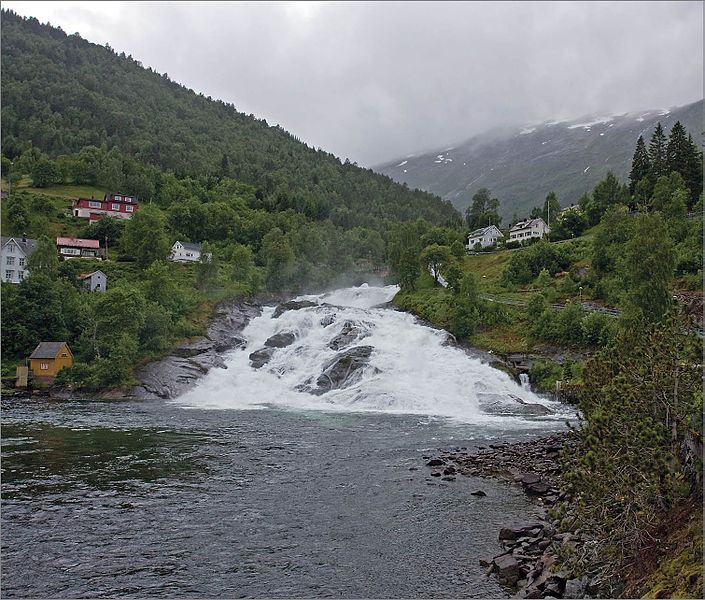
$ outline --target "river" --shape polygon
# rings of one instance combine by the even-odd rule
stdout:
[[[439,449],[473,446],[493,440],[517,440],[560,429],[568,413],[446,342],[448,335],[418,323],[412,316],[383,307],[397,289],[362,286],[304,298],[317,306],[288,311],[275,319],[269,307],[243,331],[248,347],[227,354],[227,369],[213,369],[196,388],[176,400],[104,402],[78,397],[67,401],[2,399],[2,590],[4,597],[100,597],[104,596],[417,598],[422,597],[506,597],[501,588],[483,573],[478,560],[501,550],[496,537],[499,527],[523,524],[538,514],[515,485],[463,476],[452,482],[433,478],[424,463]],[[352,328],[360,334],[351,346],[372,346],[369,361],[344,388],[312,395],[311,384],[336,354],[330,345],[343,330]],[[247,356],[279,331],[296,334],[294,344],[275,350],[269,363],[256,371]],[[556,414],[540,417],[512,415],[512,410],[496,412],[497,403],[511,396],[550,407]],[[487,497],[470,495],[481,488]]]

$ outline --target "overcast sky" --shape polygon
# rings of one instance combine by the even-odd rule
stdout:
[[[237,109],[281,126],[308,143],[367,166],[460,141],[493,126],[653,108],[667,108],[700,99],[703,95],[703,2],[584,2],[353,3],[61,2],[3,2],[3,6],[101,44],[107,44],[200,93],[232,102]]]

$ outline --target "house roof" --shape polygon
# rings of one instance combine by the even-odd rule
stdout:
[[[542,218],[535,219],[528,219],[524,221],[520,221],[513,226],[510,231],[512,232],[533,227],[535,223],[536,224],[543,223],[544,227],[546,225]]]
[[[55,358],[61,349],[65,346],[68,348],[66,342],[40,342],[38,345],[30,356],[29,359],[51,359]]]
[[[99,240],[87,239],[76,238],[72,238],[56,237],[56,246],[62,246],[98,249],[100,248],[100,244]]]
[[[473,231],[469,234],[468,235],[469,238],[481,236],[485,235],[489,230],[494,229],[499,230],[495,225],[490,225],[490,226],[478,229]],[[501,231],[500,230],[500,235],[501,235]]]
[[[27,257],[35,250],[37,244],[37,240],[33,239],[26,238],[20,237],[4,237],[4,236],[0,238],[0,246],[3,247],[12,239],[20,248]]]
[[[197,251],[200,252],[201,250],[201,244],[199,244],[188,242],[177,240],[178,241],[174,243],[179,243],[187,250]]]
[[[103,275],[104,277],[108,277],[100,270],[96,270],[96,271],[88,273],[82,274],[80,274],[76,277],[80,280],[84,280],[89,278],[99,273]]]

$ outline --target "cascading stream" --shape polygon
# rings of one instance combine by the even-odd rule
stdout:
[[[504,373],[470,356],[461,349],[448,344],[448,333],[421,324],[411,315],[383,307],[398,291],[397,286],[373,287],[363,286],[336,290],[326,294],[302,296],[296,300],[312,302],[316,305],[286,311],[274,319],[274,308],[266,308],[261,316],[253,320],[243,332],[247,345],[226,357],[227,369],[214,369],[192,390],[174,401],[184,407],[223,409],[249,409],[276,406],[308,410],[418,414],[452,418],[461,422],[506,428],[553,427],[570,414],[562,405],[539,397]],[[268,348],[265,344],[276,334],[293,334],[293,342],[283,347]],[[249,354],[264,349],[269,361],[258,369],[253,368]],[[275,338],[288,343],[292,338],[286,335]]]

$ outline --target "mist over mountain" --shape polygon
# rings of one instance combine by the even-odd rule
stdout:
[[[524,216],[535,206],[542,204],[547,192],[554,191],[563,207],[577,202],[581,195],[590,191],[611,170],[623,181],[627,179],[637,139],[641,134],[647,143],[657,123],[661,122],[667,133],[677,120],[682,123],[698,144],[703,145],[703,100],[669,109],[650,109],[618,115],[592,115],[569,121],[551,121],[519,127],[496,128],[474,136],[460,144],[417,155],[402,157],[378,166],[374,169],[410,186],[437,194],[462,211],[468,206],[474,193],[486,186],[501,203],[501,213],[505,221],[515,215]]]

